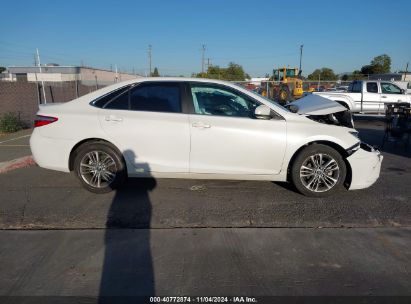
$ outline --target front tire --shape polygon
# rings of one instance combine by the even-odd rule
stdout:
[[[95,142],[93,143],[87,143],[79,147],[75,154],[74,165],[74,169],[75,173],[83,187],[91,192],[100,194],[109,192],[123,184],[127,176],[126,167],[122,155],[108,144]]]
[[[315,144],[308,146],[299,153],[292,165],[291,172],[291,180],[299,192],[307,196],[318,197],[326,196],[334,193],[342,188],[346,177],[346,166],[343,158],[339,152],[328,146],[320,144]]]

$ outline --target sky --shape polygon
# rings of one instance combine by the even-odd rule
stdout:
[[[317,68],[330,67],[337,73],[350,72],[370,63],[373,57],[386,53],[392,58],[392,71],[404,70],[407,62],[411,61],[411,0],[385,1],[376,0],[280,1],[205,0],[133,1],[79,1],[75,0],[65,1],[10,1],[2,0],[1,4],[0,49],[0,66],[34,65],[34,50],[39,49],[41,63],[57,63],[61,65],[83,65],[109,69],[117,65],[119,69],[144,75],[148,70],[148,45],[152,45],[152,67],[157,67],[162,75],[189,76],[194,72],[200,72],[202,64],[202,44],[206,47],[205,56],[213,65],[226,66],[230,61],[242,65],[247,73],[255,77],[271,74],[273,68],[281,66],[299,67],[300,44],[304,45],[302,63],[303,75],[307,75]]]

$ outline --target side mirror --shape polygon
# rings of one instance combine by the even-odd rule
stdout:
[[[405,94],[405,90],[403,89],[401,89],[401,94]]]
[[[254,112],[256,118],[261,119],[271,119],[272,117],[271,113],[271,109],[267,106],[265,105],[261,105],[257,107]]]

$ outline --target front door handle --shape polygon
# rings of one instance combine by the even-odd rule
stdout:
[[[381,98],[387,98],[387,96],[381,96]]]
[[[118,117],[113,115],[107,115],[106,117],[105,115],[105,120],[108,121],[118,122],[122,122],[123,120],[123,118],[122,117]]]
[[[200,122],[194,122],[193,124],[192,122],[192,127],[199,128],[210,128],[211,126],[211,125],[206,123]]]

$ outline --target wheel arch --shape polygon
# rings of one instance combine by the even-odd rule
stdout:
[[[324,140],[318,140],[310,142],[309,142],[303,145],[296,150],[290,160],[288,164],[287,171],[287,181],[290,181],[290,174],[292,166],[295,160],[299,153],[307,147],[314,144],[320,144],[328,146],[334,149],[341,154],[342,157],[346,166],[346,177],[344,183],[347,187],[351,182],[352,172],[351,166],[347,160],[347,158],[349,155],[345,149],[338,144],[330,141]]]
[[[98,143],[107,145],[116,150],[123,159],[125,165],[127,166],[123,155],[117,146],[110,142],[104,139],[98,138],[86,138],[88,139],[84,139],[79,142],[71,149],[69,157],[69,168],[70,172],[74,170],[74,159],[75,161],[76,152],[82,145],[92,143]]]
[[[348,102],[347,101],[339,100],[333,100],[343,106],[349,110],[351,110],[351,108]]]

